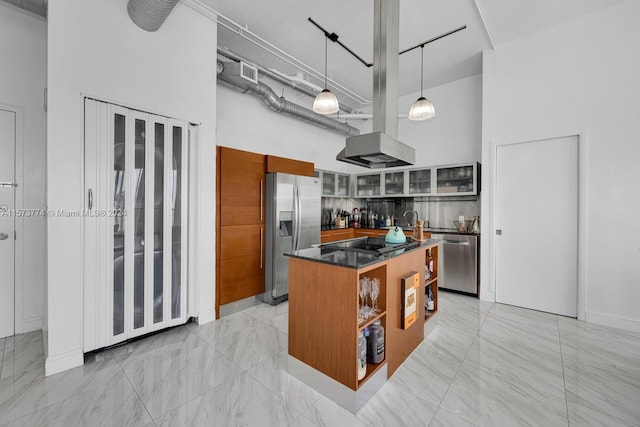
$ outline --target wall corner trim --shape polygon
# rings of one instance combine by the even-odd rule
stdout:
[[[81,348],[79,348],[57,355],[50,355],[46,358],[45,365],[45,376],[49,376],[75,367],[82,366],[84,363],[84,356]]]
[[[198,325],[203,325],[207,323],[209,323],[216,320],[216,315],[215,310],[208,310],[205,312],[200,312],[197,317],[196,321]]]

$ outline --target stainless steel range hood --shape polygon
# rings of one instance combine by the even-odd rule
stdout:
[[[399,28],[399,0],[374,0],[374,49],[373,72],[373,129],[372,133],[347,138],[345,148],[336,156],[337,160],[369,168],[382,168],[411,165],[415,163],[415,149],[397,140],[398,88]]]
[[[415,149],[392,138],[380,131],[370,133],[347,138],[346,143],[346,147],[337,155],[336,159],[342,161],[369,168],[383,168],[412,165],[415,161]]]

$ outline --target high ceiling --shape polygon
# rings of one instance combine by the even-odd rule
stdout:
[[[622,0],[400,0],[400,51],[466,24],[466,29],[427,45],[424,49],[424,86],[427,97],[429,88],[482,72],[482,50],[496,47],[521,37],[618,3]],[[219,26],[217,47],[228,48],[261,65],[291,75],[298,73],[316,85],[323,86],[324,60],[324,34],[307,20],[310,16],[330,33],[334,32],[339,36],[339,40],[368,62],[373,62],[373,0],[325,0],[321,1],[299,0],[199,0],[242,27],[243,31],[232,24]],[[342,102],[358,108],[372,99],[372,68],[368,68],[335,43],[329,42],[328,53],[329,86]],[[399,56],[399,95],[405,95],[420,91],[420,48]],[[257,46],[255,35],[269,43],[271,52]],[[237,34],[239,31],[247,35],[253,42]]]

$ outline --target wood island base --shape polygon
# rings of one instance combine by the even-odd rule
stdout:
[[[425,267],[432,256],[439,265],[437,254],[442,242],[430,239],[416,248],[365,261],[351,254],[336,255],[318,248],[301,250],[289,255],[289,299],[288,370],[296,378],[355,414],[376,393],[423,340],[427,329],[425,319],[434,319],[436,312],[425,317],[425,286],[431,286],[437,297],[437,270],[425,281]],[[384,329],[384,359],[379,364],[367,363],[367,372],[362,380],[358,380],[358,338],[361,332],[378,319]],[[359,287],[362,278],[376,279],[380,281],[380,295],[377,302],[378,313],[360,324],[358,317],[360,300]],[[406,317],[407,313],[414,313],[414,318]]]

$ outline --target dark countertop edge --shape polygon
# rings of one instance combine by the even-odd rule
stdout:
[[[425,241],[420,242],[419,246],[412,248],[407,248],[400,254],[391,253],[379,256],[360,254],[359,255],[363,257],[368,257],[372,260],[357,265],[353,265],[337,263],[326,260],[294,253],[286,253],[283,255],[290,257],[329,265],[339,267],[349,268],[357,270],[373,265],[377,263],[389,261],[389,260],[417,250],[428,248],[442,243],[442,240],[438,239],[425,239]],[[310,249],[320,249],[320,247],[316,248],[307,248]],[[296,252],[301,252],[308,249],[304,249]]]
[[[346,227],[341,227],[333,225],[321,225],[321,231],[344,230],[349,229],[360,230],[358,229],[373,230],[387,230],[391,227],[352,227],[354,226]],[[449,229],[433,228],[424,228],[423,232],[428,232],[438,234],[454,234],[459,235],[480,236],[480,233],[463,233],[459,232],[454,228]],[[397,226],[406,231],[410,231],[413,229],[405,226]]]

